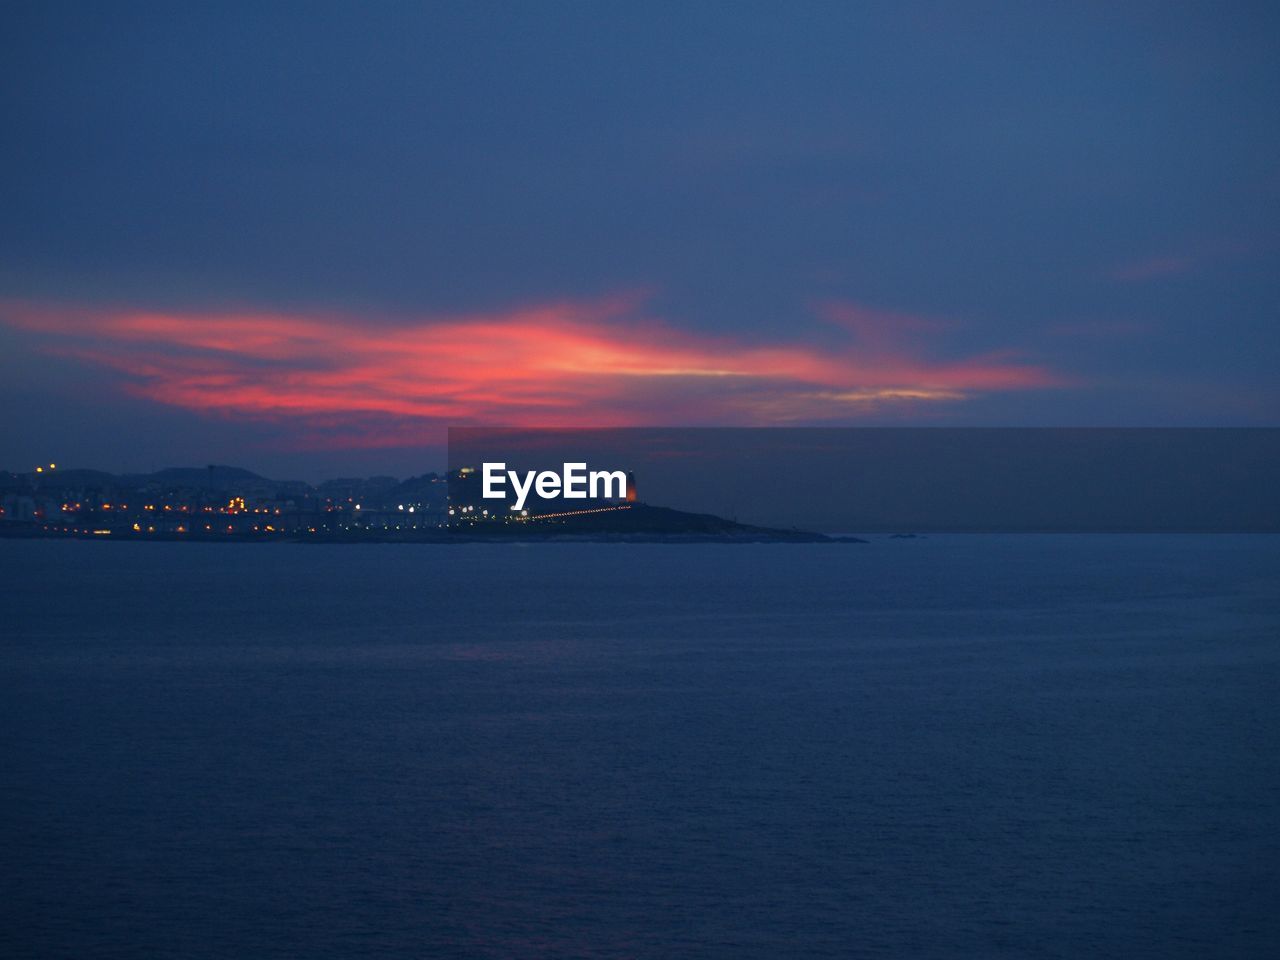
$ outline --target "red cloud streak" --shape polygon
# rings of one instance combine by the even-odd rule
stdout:
[[[853,330],[827,349],[801,343],[767,343],[689,333],[655,321],[634,319],[632,302],[618,301],[549,304],[489,315],[437,318],[395,325],[338,315],[219,312],[159,312],[10,303],[0,306],[0,317],[9,325],[38,335],[45,349],[119,372],[126,390],[157,402],[227,417],[285,421],[333,446],[410,443],[443,423],[573,427],[654,424],[768,424],[849,420],[883,406],[951,402],[979,392],[1040,388],[1058,381],[1049,371],[998,355],[932,361],[903,346],[898,328],[915,344],[929,326],[902,315],[861,311],[850,304],[823,307]]]

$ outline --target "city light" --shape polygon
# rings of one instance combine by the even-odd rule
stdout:
[[[93,526],[80,527],[96,515],[102,528],[119,535],[166,537],[181,534],[260,538],[349,532],[377,538],[380,532],[446,531],[453,527],[490,526],[494,524],[560,518],[619,509],[624,506],[598,501],[584,509],[541,514],[522,508],[486,508],[481,504],[463,504],[439,500],[386,500],[369,492],[358,504],[353,497],[326,497],[322,491],[299,489],[286,494],[257,483],[240,491],[233,487],[215,492],[197,485],[176,484],[165,488],[154,483],[135,485],[107,482],[48,493],[43,488],[55,483],[52,477],[38,482],[28,473],[28,491],[0,504],[0,523],[33,523],[48,534],[93,535]],[[190,528],[191,513],[209,522]],[[40,473],[48,475],[56,463],[40,464]],[[233,522],[233,517],[250,514],[244,522]],[[270,525],[258,521],[259,515],[273,520]],[[445,478],[432,478],[428,483],[446,483]]]
[[[625,511],[631,509],[630,505],[613,506],[546,514],[537,514],[527,517],[530,520],[553,519],[591,514],[595,514],[607,512]]]

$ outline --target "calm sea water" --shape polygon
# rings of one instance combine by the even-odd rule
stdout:
[[[301,546],[0,542],[0,705],[4,956],[87,958],[585,957],[740,958],[821,957],[1280,957],[1280,537],[970,537],[832,545]]]

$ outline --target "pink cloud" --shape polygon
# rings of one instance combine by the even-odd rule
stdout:
[[[117,374],[122,389],[137,397],[214,416],[289,424],[290,432],[326,446],[376,446],[415,443],[444,424],[501,424],[515,426],[616,426],[666,424],[766,424],[855,419],[877,409],[953,403],[979,392],[1036,389],[1060,382],[1050,371],[1002,353],[932,360],[919,342],[939,329],[938,321],[866,310],[851,304],[824,304],[819,313],[848,332],[841,342],[824,347],[798,341],[761,341],[697,334],[643,316],[634,297],[605,300],[555,302],[496,312],[393,323],[348,315],[263,312],[169,312],[12,302],[0,305],[0,320],[35,336],[40,348]]]

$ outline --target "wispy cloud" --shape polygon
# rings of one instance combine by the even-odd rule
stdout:
[[[115,372],[122,390],[159,403],[223,417],[287,423],[293,432],[327,446],[399,445],[413,442],[443,424],[614,426],[649,424],[760,424],[854,420],[872,410],[952,403],[981,392],[1035,389],[1058,381],[1049,370],[1003,354],[938,358],[925,348],[936,321],[867,310],[851,304],[824,304],[818,312],[845,330],[837,342],[820,345],[799,339],[766,341],[696,334],[646,316],[634,297],[602,300],[546,303],[499,312],[394,322],[344,314],[255,312],[172,312],[13,302],[0,305],[0,320],[35,337],[40,349]]]
[[[1194,258],[1187,256],[1176,256],[1170,255],[1144,258],[1123,263],[1109,270],[1107,275],[1112,279],[1123,282],[1141,282],[1185,274],[1195,268],[1196,262]]]

